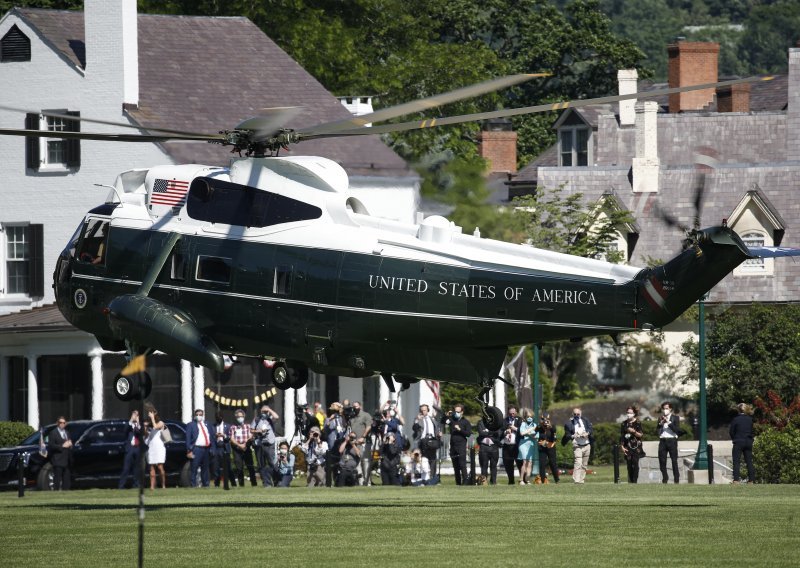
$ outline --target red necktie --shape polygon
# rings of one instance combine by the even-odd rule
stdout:
[[[203,423],[199,421],[200,430],[203,436],[203,437],[205,444],[204,444],[207,448],[210,444],[209,443],[208,433],[207,435],[206,429]]]

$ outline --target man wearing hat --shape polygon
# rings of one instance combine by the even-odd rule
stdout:
[[[328,452],[328,444],[322,437],[320,428],[316,426],[312,426],[310,430],[308,440],[301,445],[306,458],[307,470],[307,484],[310,488],[315,486],[320,487],[325,485],[325,473],[326,455]]]
[[[326,486],[331,487],[336,476],[335,467],[339,460],[339,456],[338,449],[345,437],[346,433],[346,429],[345,422],[342,416],[342,405],[338,402],[333,402],[329,408],[329,414],[324,423],[322,434],[328,446],[328,453],[326,457],[325,478],[326,482]]]

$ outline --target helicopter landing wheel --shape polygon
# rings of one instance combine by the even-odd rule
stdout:
[[[272,370],[272,381],[276,388],[282,391],[292,387],[291,382],[291,378],[289,374],[289,371],[284,363],[279,362],[275,364]]]
[[[114,384],[114,392],[117,398],[124,402],[145,399],[150,395],[152,388],[152,381],[149,373],[142,373],[141,376],[124,376],[119,374],[115,377]]]
[[[304,387],[307,384],[309,376],[309,371],[307,367],[298,364],[297,366],[292,366],[288,367],[289,382],[290,388],[297,389]]]
[[[492,406],[487,406],[483,409],[485,425],[488,430],[500,430],[503,426],[503,413],[499,408]]]

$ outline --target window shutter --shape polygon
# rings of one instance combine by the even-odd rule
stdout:
[[[39,143],[39,138],[33,137],[26,137],[26,167],[30,169],[38,170],[40,166]],[[27,113],[25,121],[25,128],[29,130],[39,130],[39,114]]]
[[[43,225],[39,224],[31,224],[28,228],[30,247],[29,270],[29,293],[31,297],[44,297],[44,265],[43,242]]]
[[[80,140],[76,138],[66,139],[66,165],[70,168],[76,168],[80,167]],[[80,120],[72,120],[66,122],[65,126],[67,131],[80,132]],[[81,112],[75,111],[66,111],[67,115],[79,117]]]

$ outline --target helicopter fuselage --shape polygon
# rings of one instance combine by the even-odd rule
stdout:
[[[385,373],[472,383],[496,376],[508,346],[616,333],[665,325],[697,299],[695,287],[709,288],[747,257],[737,242],[688,251],[657,269],[639,269],[466,235],[440,216],[411,225],[370,217],[363,205],[346,193],[346,175],[333,162],[269,158],[237,162],[228,170],[189,166],[155,168],[117,181],[117,200],[91,211],[60,259],[55,278],[58,306],[75,326],[95,335],[104,347],[119,349],[132,334],[140,344],[207,364],[181,348],[181,332],[172,332],[176,321],[196,331],[195,351],[211,345],[223,353],[280,358],[323,372],[357,376]],[[153,191],[166,179],[183,182],[188,191],[180,202],[171,205]],[[114,299],[137,296],[149,298],[148,309],[118,315]],[[697,278],[698,263],[709,268],[707,277]]]

